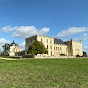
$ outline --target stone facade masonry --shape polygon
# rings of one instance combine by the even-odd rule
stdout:
[[[21,48],[16,46],[10,46],[10,51],[9,56],[15,56],[16,51],[17,52],[21,52]]]
[[[45,36],[39,35],[34,35],[36,36],[32,36],[30,37],[25,39],[25,50],[25,54],[28,54],[26,52],[27,52],[29,44],[31,44],[36,40],[43,43],[45,47],[46,49],[47,47],[48,52],[48,56],[62,56],[60,55],[65,54],[67,56],[76,56],[77,55],[82,56],[83,54],[82,49],[82,45],[81,41],[75,41],[71,39],[70,41],[67,41],[63,43],[58,44],[60,43],[57,44],[56,42],[55,44],[54,37]],[[58,38],[57,40],[59,41]]]

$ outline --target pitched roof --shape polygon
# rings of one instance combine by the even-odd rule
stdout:
[[[54,38],[54,44],[64,44],[65,46],[65,43],[60,39]]]

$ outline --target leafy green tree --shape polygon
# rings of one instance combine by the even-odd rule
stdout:
[[[8,56],[9,54],[10,45],[9,44],[5,44],[1,47],[3,47],[3,52],[1,54],[5,56]]]
[[[49,52],[47,50],[44,46],[44,44],[38,41],[34,41],[34,43],[28,46],[28,49],[27,54],[33,54],[37,55],[38,54],[47,54]]]
[[[87,53],[85,52],[83,52],[83,56],[87,56]]]

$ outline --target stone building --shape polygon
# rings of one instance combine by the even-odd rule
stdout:
[[[65,44],[67,45],[68,49],[68,56],[76,56],[77,55],[82,56],[83,54],[82,48],[82,44],[81,40],[79,41],[74,41],[72,38],[70,41],[66,41]]]
[[[48,51],[48,55],[51,56],[61,56],[62,54],[68,56],[74,56],[78,55],[82,56],[82,45],[81,41],[77,42],[79,41],[73,41],[71,38],[71,41],[64,42],[60,39],[58,39],[53,37],[38,35],[34,35],[36,36],[32,36],[30,37],[25,39],[25,54],[27,54],[27,52],[29,44],[31,44],[36,40],[43,43],[45,47],[46,47]]]
[[[21,52],[21,49],[17,43],[14,43],[14,40],[12,44],[11,42],[10,49],[9,57],[10,56],[15,56],[16,51],[17,52]]]

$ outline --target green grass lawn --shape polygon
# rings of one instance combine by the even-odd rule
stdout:
[[[88,88],[88,59],[27,59],[23,60],[19,60],[11,61],[4,60],[0,60],[0,88]]]

